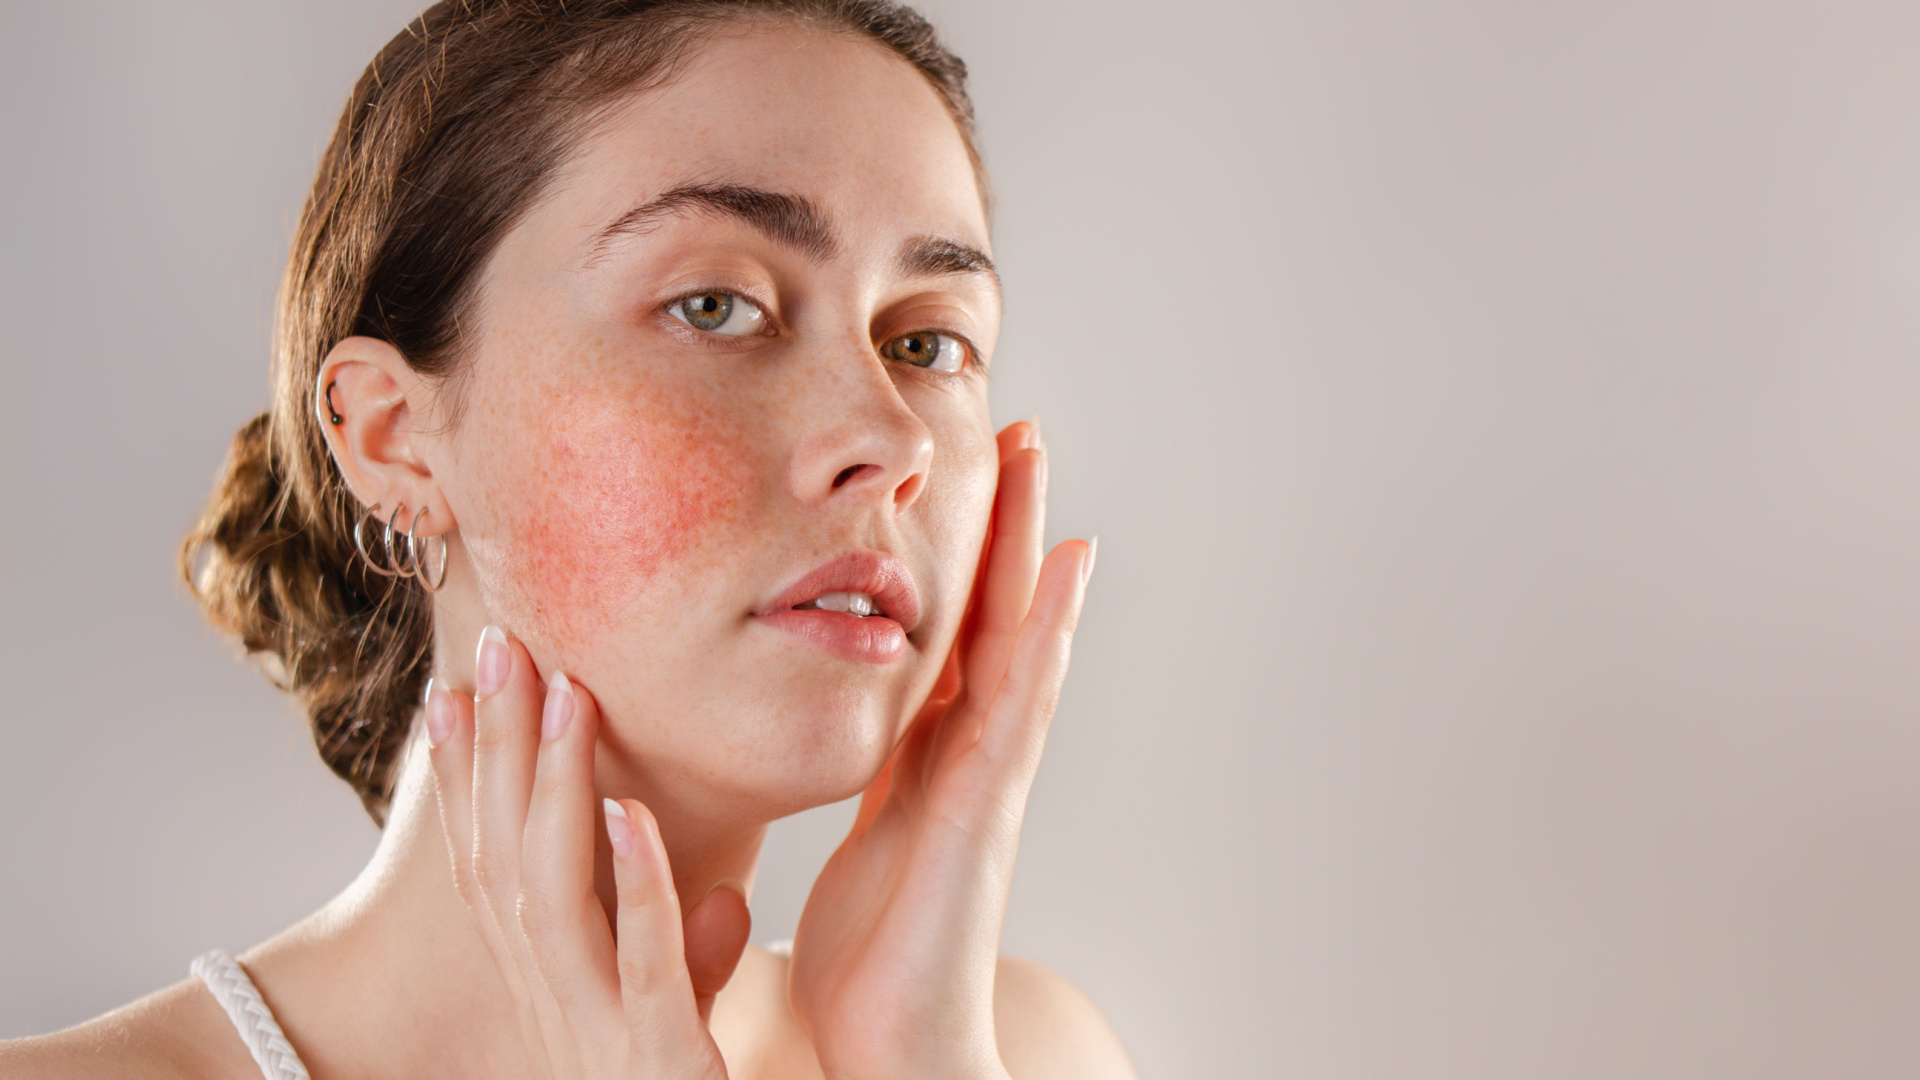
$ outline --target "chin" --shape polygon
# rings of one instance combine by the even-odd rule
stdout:
[[[750,767],[738,772],[739,794],[762,804],[768,820],[859,795],[878,775],[890,757],[903,724],[891,702],[883,704],[866,695],[850,693],[817,697],[772,719],[764,739],[768,753],[756,755]]]
[[[803,692],[772,692],[751,701],[722,702],[710,698],[699,706],[677,709],[658,701],[652,708],[631,710],[608,700],[602,747],[612,755],[603,759],[602,786],[613,794],[630,791],[644,801],[662,799],[710,821],[765,822],[860,794],[883,769],[903,728],[901,702],[893,695],[847,685],[821,687],[816,684]]]

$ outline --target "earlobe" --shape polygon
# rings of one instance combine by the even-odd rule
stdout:
[[[456,524],[419,446],[421,414],[432,390],[392,344],[371,337],[357,336],[342,340],[328,353],[317,374],[313,400],[319,425],[346,486],[363,506],[384,518],[398,511],[401,526],[417,520],[422,537],[442,535]]]

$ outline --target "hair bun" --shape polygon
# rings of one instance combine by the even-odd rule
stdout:
[[[238,430],[204,512],[181,546],[180,563],[186,582],[212,623],[237,638],[275,684],[302,701],[324,761],[353,786],[373,819],[383,823],[391,793],[392,773],[423,683],[429,656],[427,604],[419,591],[371,574],[357,564],[344,525],[355,508],[343,490],[316,508],[279,466],[287,455],[276,452],[272,415],[263,412]]]

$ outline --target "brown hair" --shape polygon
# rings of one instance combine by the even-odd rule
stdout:
[[[384,823],[396,763],[432,663],[430,598],[413,582],[374,575],[356,561],[351,531],[362,512],[331,459],[315,407],[315,380],[328,350],[345,337],[368,334],[393,344],[416,372],[444,379],[458,372],[461,317],[471,311],[479,271],[584,130],[622,93],[666,82],[708,31],[729,22],[769,17],[869,39],[914,65],[942,98],[965,139],[985,196],[963,63],[940,44],[926,19],[892,0],[446,0],[426,10],[383,48],[357,82],[323,156],[296,231],[278,302],[272,405],[239,430],[205,512],[182,546],[181,568],[208,617],[260,659],[272,679],[303,702],[321,758],[353,786],[375,822]]]

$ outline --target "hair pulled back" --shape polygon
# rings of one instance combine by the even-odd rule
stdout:
[[[447,0],[428,9],[386,45],[360,77],[332,134],[298,224],[278,300],[271,408],[239,429],[206,510],[182,546],[181,569],[208,617],[260,660],[269,677],[303,703],[322,760],[352,785],[375,822],[384,824],[399,756],[432,664],[431,598],[413,581],[373,575],[356,557],[351,533],[362,512],[329,454],[317,409],[315,379],[328,350],[348,336],[368,335],[392,343],[416,372],[445,381],[459,373],[462,316],[470,314],[483,265],[584,131],[620,95],[668,81],[705,34],[748,19],[782,19],[874,41],[915,66],[941,96],[965,139],[985,196],[963,63],[940,44],[926,19],[892,0]]]

